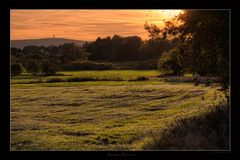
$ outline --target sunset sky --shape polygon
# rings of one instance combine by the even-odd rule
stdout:
[[[144,23],[147,22],[155,24],[161,28],[163,25],[164,20],[168,20],[178,14],[182,10],[11,10],[11,18],[10,16],[11,28],[10,32],[11,34],[11,40],[22,39],[52,38],[54,34],[56,38],[65,38],[92,41],[99,37],[113,36],[115,34],[126,36],[130,36],[135,35],[139,36],[143,39],[148,39],[148,34],[146,30],[144,30]]]

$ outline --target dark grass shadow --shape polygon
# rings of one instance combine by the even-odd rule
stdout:
[[[151,135],[152,141],[146,142],[143,147],[144,150],[229,150],[229,109],[227,103],[221,103],[214,108],[211,112],[203,114],[203,115],[191,118],[185,119],[178,119],[173,123],[169,125],[165,130],[160,133],[156,134],[157,133]]]

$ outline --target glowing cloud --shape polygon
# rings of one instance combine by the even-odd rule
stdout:
[[[145,31],[143,26],[145,22],[154,23],[160,27],[163,26],[164,20],[168,20],[176,15],[180,13],[181,10],[11,10],[11,39],[24,39],[45,38],[49,38],[54,35],[59,38],[67,38],[92,41],[98,37],[102,37],[111,36],[117,34],[124,36],[128,36],[135,35],[142,37],[143,39],[147,39],[149,34]]]

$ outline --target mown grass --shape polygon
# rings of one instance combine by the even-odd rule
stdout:
[[[188,118],[203,114],[211,110],[213,105],[219,103],[224,97],[222,93],[217,90],[218,86],[205,86],[203,85],[195,86],[191,83],[174,82],[165,82],[155,78],[159,72],[155,71],[131,71],[94,71],[72,72],[63,72],[58,77],[43,77],[44,81],[50,78],[82,78],[86,77],[111,79],[112,78],[122,78],[124,81],[95,81],[71,82],[33,83],[27,84],[19,82],[24,76],[13,77],[11,84],[11,150],[136,150],[140,149],[146,138],[152,137],[148,133],[157,132],[166,128],[168,123],[174,122],[176,118],[184,117]],[[30,82],[34,79],[32,76],[26,75],[25,80]],[[150,79],[141,78],[138,81],[138,77],[146,77]]]

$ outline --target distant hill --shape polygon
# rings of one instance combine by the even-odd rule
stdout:
[[[17,40],[11,40],[11,47],[22,48],[26,46],[34,45],[35,46],[52,46],[50,45],[56,46],[66,43],[75,43],[77,45],[81,46],[87,41],[77,40],[61,38],[45,38],[43,39],[33,39]]]

